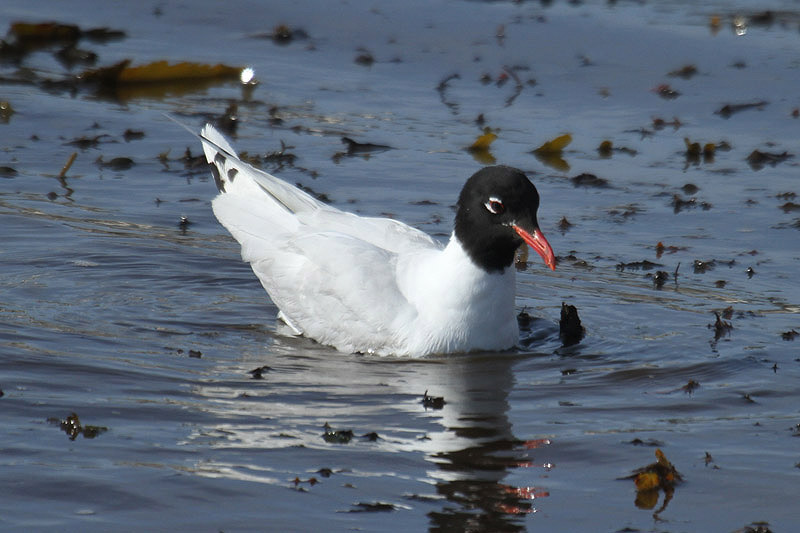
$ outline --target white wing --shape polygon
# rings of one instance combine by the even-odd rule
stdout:
[[[319,341],[345,351],[392,350],[392,344],[401,345],[407,331],[401,325],[411,323],[416,311],[398,288],[397,273],[398,255],[438,250],[441,246],[425,233],[391,219],[360,217],[324,204],[303,191],[240,160],[234,150],[221,134],[209,124],[201,132],[205,154],[220,191],[212,204],[215,215],[241,245],[243,259],[249,262],[264,287],[292,327]]]

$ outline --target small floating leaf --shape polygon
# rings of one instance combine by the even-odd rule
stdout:
[[[609,140],[603,140],[598,147],[597,152],[603,157],[610,157],[613,149],[613,143]]]
[[[213,65],[185,62],[170,64],[166,61],[158,61],[149,64],[135,67],[126,67],[120,73],[118,79],[119,83],[144,83],[161,82],[174,80],[230,78],[239,78],[241,71],[241,67],[233,67],[222,64]]]
[[[689,138],[685,136],[684,140],[686,147],[686,154],[687,158],[695,158],[699,156],[701,152],[701,147],[699,142],[691,142]]]
[[[131,61],[127,59],[110,66],[84,71],[77,77],[81,80],[111,86],[148,83],[167,83],[192,80],[238,79],[242,69],[222,64],[213,65],[185,62],[171,64],[166,61],[158,61],[144,65],[131,67]]]
[[[488,150],[491,144],[497,139],[497,135],[492,132],[490,128],[485,128],[483,134],[477,137],[477,138],[468,148],[469,151],[484,151]]]
[[[569,134],[564,134],[544,143],[532,152],[538,155],[543,155],[560,154],[566,146],[570,144],[572,140],[572,136]]]
[[[669,76],[676,77],[680,77],[684,79],[689,79],[698,73],[697,66],[689,64],[668,73]]]
[[[643,491],[653,489],[658,487],[660,483],[659,476],[654,472],[642,472],[636,476],[634,480],[638,491]]]
[[[475,160],[484,165],[494,164],[496,160],[489,150],[492,143],[497,139],[497,135],[488,127],[486,127],[483,134],[477,137],[477,138],[467,149],[472,155]]]
[[[533,154],[544,164],[549,166],[559,171],[568,171],[570,167],[568,163],[561,157],[563,149],[573,140],[570,134],[565,134],[544,143],[538,148],[533,150]]]

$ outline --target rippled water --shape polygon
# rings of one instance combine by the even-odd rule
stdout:
[[[92,1],[35,3],[9,0],[0,22],[49,20],[125,31],[125,37],[101,43],[81,40],[78,47],[98,53],[97,67],[131,57],[136,65],[162,59],[253,66],[260,83],[248,96],[236,83],[142,88],[103,95],[57,84],[89,66],[66,67],[54,58],[57,44],[0,63],[0,97],[15,109],[0,127],[0,260],[0,411],[3,425],[0,524],[6,530],[187,530],[704,531],[793,531],[800,460],[798,341],[790,333],[800,329],[798,139],[800,14],[793,3],[613,3],[411,2],[402,5],[366,2],[106,4]],[[264,167],[328,197],[333,204],[362,213],[395,216],[443,238],[451,231],[452,205],[463,181],[483,164],[465,149],[482,133],[478,115],[498,134],[490,156],[528,171],[543,197],[539,221],[561,261],[555,273],[534,262],[518,274],[518,307],[534,317],[519,351],[414,360],[348,355],[276,332],[276,311],[208,205],[216,190],[205,168],[184,165],[184,150],[199,154],[197,143],[163,115],[167,113],[196,128],[221,116],[232,100],[238,103],[237,148],[262,155],[284,149],[297,157]],[[655,461],[659,448],[684,479],[671,490],[638,493],[630,474]],[[577,307],[587,334],[581,343],[563,348],[557,330],[562,301]],[[530,150],[565,132],[573,136],[560,164],[538,160]],[[347,156],[340,137],[392,146],[390,150]],[[281,46],[264,36],[283,23],[308,35]],[[713,160],[687,157],[684,139],[718,146]],[[746,160],[753,150],[793,157],[755,169]],[[574,178],[585,172],[606,180],[606,187],[586,186]],[[604,139],[626,150],[603,157],[596,149]],[[763,102],[725,118],[722,106]],[[668,74],[688,65],[698,68],[688,79]],[[114,157],[131,158],[130,169],[107,166]],[[64,179],[58,173],[73,151],[78,155]],[[714,330],[716,311],[733,329]],[[652,279],[658,270],[669,275],[660,289]]]

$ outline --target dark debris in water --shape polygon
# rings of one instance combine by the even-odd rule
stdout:
[[[325,423],[323,437],[324,441],[331,444],[346,444],[350,442],[354,436],[354,432],[350,429],[344,430],[335,430],[327,423]]]
[[[739,104],[727,104],[718,109],[715,113],[726,119],[730,118],[734,114],[747,110],[756,109],[761,110],[769,103],[764,100]]]
[[[84,39],[97,43],[104,43],[114,40],[122,39],[126,36],[125,32],[102,27],[85,30],[76,25],[59,23],[54,21],[42,22],[34,22],[19,21],[11,23],[7,34],[9,39],[0,41],[0,59],[5,60],[19,62],[31,53],[48,48],[54,47],[59,49],[54,54],[56,58],[66,62],[75,61],[91,61],[92,53],[77,49],[77,45],[80,40]]]
[[[669,100],[678,98],[681,94],[680,92],[674,89],[668,84],[662,84],[655,87],[652,92],[654,92],[663,99]]]
[[[346,146],[346,155],[350,156],[358,154],[382,152],[393,148],[391,146],[367,142],[364,143],[356,141],[351,138],[345,136],[340,139]]]
[[[461,77],[458,73],[454,73],[441,80],[436,89],[439,94],[441,102],[450,109],[453,114],[457,114],[459,108],[458,104],[450,99],[448,94],[448,90],[452,81],[461,79]]]
[[[800,335],[800,333],[794,329],[790,330],[782,333],[781,334],[782,339],[786,341],[792,341],[797,337]]]
[[[281,149],[264,154],[263,162],[275,165],[276,170],[280,170],[287,166],[291,167],[295,164],[297,157],[294,153],[289,152],[289,150],[294,148],[294,146],[287,146],[283,140],[281,140]]]
[[[658,447],[663,446],[663,443],[659,441],[653,439],[643,440],[639,438],[634,438],[628,443],[635,446]]]
[[[431,396],[428,395],[428,391],[426,390],[421,401],[422,404],[426,410],[429,409],[438,410],[443,408],[446,403],[443,397]]]
[[[259,380],[264,379],[264,374],[271,371],[273,369],[266,365],[255,368],[248,372],[253,379]]]
[[[672,71],[668,73],[668,76],[675,77],[679,77],[687,80],[698,74],[698,70],[696,66],[692,64],[688,64],[680,68]]]
[[[517,316],[517,320],[519,329],[524,332],[529,332],[531,329],[531,325],[534,319],[526,310],[524,307]]]
[[[686,385],[682,386],[681,389],[684,393],[689,394],[691,395],[696,389],[700,387],[700,383],[694,380],[689,380]]]
[[[308,32],[301,28],[293,28],[286,24],[280,24],[275,26],[271,32],[258,34],[254,36],[257,38],[262,38],[272,40],[275,44],[282,45],[287,45],[296,40],[305,40],[309,38]]]
[[[297,475],[292,481],[293,488],[301,492],[305,492],[308,490],[301,486],[301,484],[308,484],[310,488],[320,482],[316,478],[312,476],[305,480],[301,479]]]
[[[704,462],[705,466],[707,466],[712,463],[714,462],[714,460],[710,453],[706,451],[705,454],[704,458]],[[719,469],[719,467],[715,465],[714,465],[713,469]]]
[[[95,64],[98,58],[98,55],[90,50],[78,48],[73,42],[65,46],[53,54],[67,69],[70,69],[77,65],[91,66]]]
[[[561,313],[559,324],[559,334],[563,346],[570,346],[579,343],[583,338],[585,334],[585,329],[582,325],[576,307],[562,302]]]
[[[575,255],[574,251],[571,251],[568,255],[564,256],[557,256],[557,260],[558,264],[568,261],[572,263],[572,266],[585,269],[592,270],[594,267],[588,260],[582,259]]]
[[[655,288],[660,290],[669,279],[670,275],[668,272],[659,270],[654,274],[648,272],[647,277],[652,277],[653,283]]]
[[[238,104],[235,102],[231,102],[220,116],[215,119],[215,123],[222,132],[235,137],[239,122],[238,109]]]
[[[625,147],[615,147],[611,140],[605,140],[598,146],[597,151],[600,156],[604,158],[610,158],[614,152],[628,154],[626,155],[635,156],[637,153],[637,151],[633,149]]]
[[[183,355],[185,354],[189,356],[187,357],[194,358],[202,358],[202,352],[197,350],[191,349],[187,351],[184,350],[180,348],[179,348],[174,352],[178,355]]]
[[[73,441],[80,435],[88,439],[92,439],[107,431],[108,427],[89,425],[83,425],[80,420],[77,414],[73,412],[63,420],[52,416],[46,420],[52,424],[59,425],[61,429],[68,435],[70,440]]]
[[[681,121],[677,117],[673,117],[672,121],[668,121],[659,117],[655,117],[652,121],[653,128],[656,130],[661,130],[668,126],[673,128],[675,130],[679,129],[683,125]]]
[[[730,268],[736,264],[736,260],[725,261],[713,259],[709,260],[693,260],[693,270],[695,274],[702,274],[712,270],[718,265],[728,266]]]
[[[669,254],[673,254],[679,251],[684,251],[688,249],[687,247],[676,246],[672,245],[665,245],[660,241],[655,245],[656,257],[659,258],[665,253]]]
[[[781,153],[777,153],[763,152],[759,150],[754,150],[747,158],[747,160],[752,169],[757,171],[762,169],[766,165],[775,166],[795,156],[785,151]]]
[[[181,216],[178,223],[178,227],[182,235],[186,235],[187,232],[189,227],[192,223],[186,216]]]
[[[627,204],[629,205],[622,206],[615,208],[610,209],[608,212],[609,215],[616,218],[619,221],[626,221],[630,219],[634,216],[642,211],[642,208],[635,204]]]
[[[740,529],[734,531],[731,533],[774,533],[770,527],[768,522],[764,521],[757,521],[750,524]]]
[[[352,513],[375,512],[390,512],[399,509],[396,505],[389,503],[377,501],[379,502],[360,502],[353,504],[353,507],[347,512]]]
[[[675,194],[670,204],[673,208],[674,213],[678,213],[689,208],[700,207],[704,210],[708,210],[714,207],[710,203],[702,201],[703,202],[698,202],[696,198],[692,197],[688,199],[684,199],[679,194]]]
[[[719,313],[714,312],[715,318],[716,318],[714,324],[709,324],[708,327],[710,329],[714,328],[714,340],[717,341],[724,336],[729,335],[733,327],[731,323],[726,321],[721,317]]]
[[[99,156],[95,162],[95,163],[102,168],[106,168],[115,171],[123,171],[128,170],[134,166],[135,162],[129,157],[115,157],[107,161],[104,160],[102,156]]]
[[[631,479],[635,481],[637,496],[634,504],[641,509],[653,509],[658,502],[659,491],[663,491],[665,496],[661,507],[653,513],[656,519],[659,514],[665,510],[672,498],[675,488],[683,480],[682,476],[658,447],[655,451],[657,461],[646,466],[635,470],[632,475],[621,479]]]
[[[369,51],[363,48],[360,48],[354,60],[356,64],[367,67],[371,67],[375,62],[375,58],[373,54]]]
[[[329,478],[333,475],[334,471],[332,469],[325,467],[321,468],[316,472],[322,477],[325,478]]]
[[[609,186],[608,180],[599,177],[590,173],[583,173],[569,179],[575,187],[583,187],[606,188]]]
[[[140,140],[145,137],[145,133],[140,130],[126,129],[123,135],[123,139],[128,142],[135,140]]]
[[[664,265],[657,263],[652,262],[648,260],[641,260],[643,261],[638,261],[626,263],[618,263],[616,266],[617,271],[634,270],[641,270],[646,271],[651,270],[658,267],[663,267]]]
[[[785,213],[789,213],[795,211],[800,211],[800,204],[797,204],[793,202],[787,202],[780,206],[779,205],[779,209],[783,210]]]
[[[65,145],[74,146],[82,150],[97,147],[102,142],[113,142],[110,135],[106,134],[103,134],[92,137],[86,136],[79,137],[65,143]]]
[[[5,178],[13,178],[17,176],[19,172],[15,168],[8,166],[0,166],[0,177]]]
[[[193,156],[188,146],[183,156],[178,160],[184,164],[184,169],[188,171],[198,171],[207,172],[207,162],[203,154]],[[163,154],[162,161],[166,161],[166,154]]]

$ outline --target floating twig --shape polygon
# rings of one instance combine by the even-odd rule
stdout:
[[[73,152],[68,159],[65,164],[62,168],[57,178],[64,178],[71,167],[73,163],[77,156],[77,152]]]

